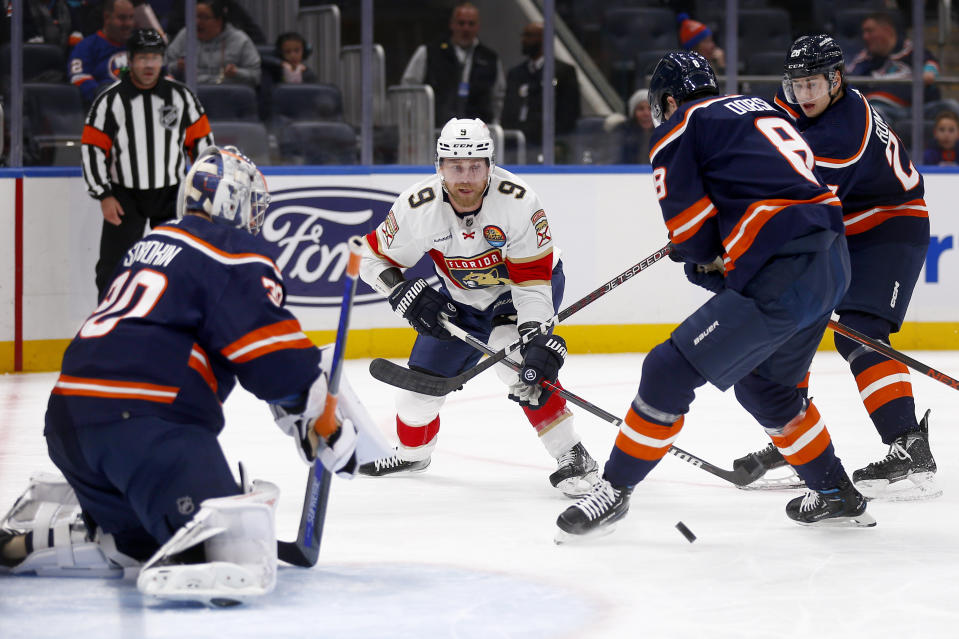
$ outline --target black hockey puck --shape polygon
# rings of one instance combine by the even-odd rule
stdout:
[[[680,521],[675,526],[688,541],[692,543],[696,540],[696,536],[692,532],[684,523]]]

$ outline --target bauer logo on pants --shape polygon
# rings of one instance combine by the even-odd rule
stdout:
[[[293,306],[338,307],[342,300],[345,271],[349,254],[347,239],[354,235],[364,236],[386,219],[399,193],[390,191],[348,186],[322,186],[271,190],[271,202],[260,234],[270,245],[269,255],[281,270],[286,291],[286,304]],[[355,304],[385,303],[385,299],[361,281],[358,286]],[[432,284],[438,279],[426,260],[406,272],[406,278],[424,277]]]

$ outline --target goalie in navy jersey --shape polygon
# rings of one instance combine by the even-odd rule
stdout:
[[[797,389],[822,337],[832,310],[847,291],[850,270],[839,199],[821,182],[814,169],[813,153],[792,124],[762,98],[719,95],[714,71],[703,57],[693,52],[670,52],[658,63],[650,82],[650,102],[656,126],[650,155],[656,191],[673,248],[670,256],[682,262],[689,280],[716,293],[645,357],[640,384],[599,482],[589,494],[558,516],[557,542],[607,531],[627,513],[631,492],[661,460],[680,433],[696,388],[708,382],[722,390],[733,387],[738,402],[755,417],[811,491],[787,503],[786,516],[803,525],[873,526],[876,522],[866,511],[866,501],[849,480],[816,406]]]
[[[454,119],[447,121],[436,143],[436,173],[405,190],[380,225],[368,235],[360,273],[364,281],[387,298],[396,313],[408,321],[418,334],[408,362],[411,369],[441,377],[455,376],[476,364],[482,354],[465,342],[454,339],[439,321],[444,317],[497,350],[551,319],[561,302],[565,280],[562,263],[553,242],[547,215],[536,193],[523,180],[496,165],[493,143],[487,125],[478,119]],[[537,385],[543,379],[555,382],[566,355],[565,343],[560,336],[539,334],[522,349],[522,376],[503,365],[495,367],[502,381],[509,386],[509,398],[518,401],[544,447],[557,461],[557,469],[548,477],[551,484],[568,496],[587,494],[598,476],[597,463],[587,452],[573,426],[573,416],[564,398]],[[361,466],[360,474],[381,476],[422,471],[428,466],[440,431],[440,409],[446,399],[403,390],[397,394],[396,430],[400,445],[393,456]],[[416,264],[426,253],[432,258],[441,284],[437,291],[423,278],[405,279],[403,270]]]
[[[138,587],[146,594],[162,598],[236,602],[272,591],[276,581],[277,549],[274,520],[278,488],[262,480],[243,487],[235,481],[216,437],[224,425],[222,405],[237,382],[270,405],[279,427],[295,439],[297,449],[308,461],[317,457],[329,471],[351,478],[356,469],[357,416],[362,414],[343,379],[341,405],[346,414],[332,432],[315,435],[312,425],[325,408],[327,384],[324,353],[312,344],[284,304],[284,282],[258,233],[269,198],[264,179],[253,163],[233,147],[208,147],[197,160],[181,185],[176,220],[158,227],[128,251],[105,295],[66,350],[61,373],[50,396],[44,432],[50,457],[65,477],[39,475],[0,523],[0,571],[56,576],[120,576],[128,569],[139,571]]]
[[[928,250],[930,230],[923,179],[897,135],[859,91],[846,84],[842,49],[829,35],[808,35],[797,38],[786,55],[783,82],[774,103],[794,121],[815,154],[817,171],[841,199],[852,272],[850,287],[836,309],[841,323],[888,345],[890,333],[899,332]],[[924,499],[942,495],[934,479],[937,468],[928,441],[928,410],[920,422],[917,417],[908,367],[835,332],[835,348],[846,359],[855,378],[864,405],[880,437],[889,448],[885,458],[853,472],[853,483],[867,498]],[[786,464],[774,447],[751,454],[768,469]],[[747,463],[749,455],[734,462]]]

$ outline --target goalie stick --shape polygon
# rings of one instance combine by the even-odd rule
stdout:
[[[455,376],[446,378],[415,371],[381,358],[373,359],[369,368],[371,375],[378,380],[402,389],[433,396],[444,396],[462,387],[466,382],[504,359],[527,343],[538,333],[544,333],[556,324],[564,320],[669,254],[672,245],[667,245],[629,268],[561,311],[551,319],[541,325],[538,331],[530,331],[517,340],[466,371]]]
[[[698,457],[680,449],[674,445],[669,448],[669,452],[683,460],[739,487],[744,487],[756,480],[763,473],[764,469],[761,465],[753,465],[748,469],[743,465],[731,471],[718,467]],[[574,394],[543,379],[540,385],[544,388],[551,390],[564,398],[571,403],[583,409],[617,427],[621,426],[622,420],[601,408]],[[471,335],[463,329],[444,318],[440,318],[440,322],[453,336],[465,342],[481,352],[490,355],[496,354],[488,345]],[[507,357],[501,362],[517,372],[521,370],[521,366]]]
[[[332,475],[319,461],[315,460],[310,468],[296,541],[278,541],[278,559],[296,566],[311,567],[317,564]],[[323,414],[315,421],[314,430],[317,424],[328,424],[335,419],[335,413],[351,311],[357,285],[361,258],[362,240],[354,235],[348,240],[349,254],[343,295],[328,385],[327,398]],[[335,429],[328,427],[327,433]]]

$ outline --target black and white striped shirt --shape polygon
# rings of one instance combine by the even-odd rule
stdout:
[[[113,184],[136,190],[155,189],[177,185],[186,173],[186,153],[192,158],[214,142],[206,112],[194,94],[183,83],[161,78],[153,89],[139,90],[125,71],[119,81],[97,97],[88,113],[82,136],[82,167],[89,194],[99,200],[111,195]]]

